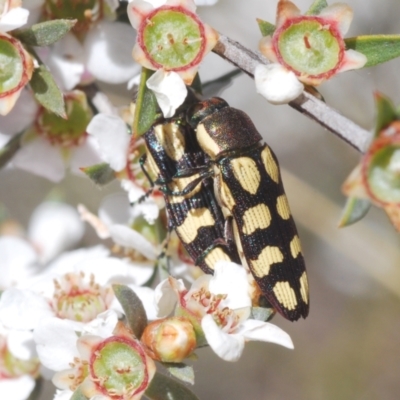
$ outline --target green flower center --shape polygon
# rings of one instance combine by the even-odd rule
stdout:
[[[73,29],[76,32],[84,32],[89,29],[91,24],[103,18],[104,10],[104,5],[102,0],[45,0],[44,15],[47,20],[60,19],[76,19],[77,22]]]
[[[181,7],[162,7],[157,9],[144,20],[139,30],[139,42],[143,50],[148,56],[155,67],[162,68],[169,70],[179,70],[190,66],[200,59],[204,51],[204,44],[205,42],[203,25],[196,15],[188,11]]]
[[[39,374],[40,361],[36,358],[28,360],[22,360],[15,357],[8,349],[5,337],[0,336],[0,379],[8,379],[17,378],[24,375],[28,374],[34,378]]]
[[[111,288],[101,287],[94,281],[94,277],[92,275],[89,282],[84,281],[84,275],[72,274],[67,274],[61,279],[54,281],[55,289],[53,300],[53,309],[60,318],[64,318],[81,322],[88,322],[94,319],[98,314],[107,310],[113,297]]]
[[[20,83],[23,77],[24,65],[24,60],[20,51],[12,42],[14,41],[4,37],[0,37],[0,95],[13,89],[17,88]]]
[[[114,336],[104,341],[97,347],[93,353],[90,365],[91,374],[93,379],[104,394],[114,398],[129,398],[142,389],[144,385],[148,385],[148,373],[146,365],[146,361],[144,353],[138,342],[124,338]]]
[[[86,102],[86,98],[83,93],[74,93],[65,97],[67,116],[67,120],[43,108],[36,124],[36,129],[39,134],[44,136],[51,144],[67,148],[81,145],[86,140],[86,128],[92,117],[92,113]]]
[[[318,76],[327,74],[326,78],[333,74],[340,65],[344,54],[344,44],[339,32],[332,25],[317,17],[306,17],[302,16],[288,21],[274,34],[274,45],[281,62],[298,75]]]
[[[380,201],[387,203],[400,203],[400,144],[385,146],[385,147],[375,152],[372,157],[367,172],[369,188],[374,196]]]

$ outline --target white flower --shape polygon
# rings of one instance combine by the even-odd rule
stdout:
[[[133,28],[137,30],[138,38],[132,52],[133,57],[139,64],[157,72],[145,83],[154,93],[165,118],[172,117],[177,109],[186,98],[187,92],[186,86],[191,84],[197,72],[199,65],[207,53],[211,51],[218,39],[218,33],[210,27],[199,20],[195,14],[196,4],[191,0],[168,0],[164,1],[154,0],[134,0],[129,2],[128,9],[128,16]],[[162,6],[175,8],[180,11],[176,11],[192,22],[183,24],[183,19],[178,22],[172,18],[168,21],[168,25],[162,25],[164,29],[168,29],[163,36],[153,35],[150,48],[145,44],[142,38],[145,27],[149,22],[149,18],[154,16],[153,12]],[[195,35],[190,40],[192,44],[196,42],[204,44],[196,51],[195,46],[188,46],[189,43],[180,41],[185,32]],[[174,48],[175,44],[174,38],[178,39],[180,46],[187,46],[185,50]],[[182,51],[186,52],[185,57],[182,56]],[[160,57],[155,57],[156,52]],[[197,28],[197,34],[193,34]],[[194,25],[198,26],[193,30]]]
[[[292,101],[302,93],[303,87],[302,83],[316,86],[340,72],[363,67],[368,60],[365,55],[351,49],[347,50],[343,38],[347,32],[353,17],[352,9],[346,4],[336,3],[324,8],[316,15],[301,15],[300,11],[296,5],[288,0],[280,0],[277,6],[276,25],[273,34],[263,37],[260,42],[259,46],[261,53],[273,64],[257,66],[255,70],[255,80],[257,91],[273,104],[283,104]],[[310,21],[314,27],[309,26]]]
[[[46,367],[53,371],[60,371],[70,368],[70,364],[73,359],[79,355],[76,343],[78,336],[76,332],[70,324],[64,320],[53,318],[48,318],[41,323],[34,332],[34,339],[37,346],[37,350],[41,363]],[[89,323],[82,326],[81,335],[87,334],[100,336],[104,338],[111,336],[113,330],[118,320],[118,314],[113,310],[109,310],[100,314],[93,320]]]
[[[194,282],[190,290],[185,289],[183,282],[170,278],[160,283],[155,290],[156,302],[158,306],[158,316],[164,316],[171,313],[177,301],[181,302],[180,307],[186,310],[190,315],[195,316],[199,321],[207,342],[217,355],[227,361],[237,361],[243,352],[245,341],[256,340],[276,343],[289,348],[293,348],[292,342],[288,334],[275,325],[266,322],[249,319],[251,308],[251,299],[249,295],[249,286],[244,268],[233,263],[225,262],[216,263],[214,276],[204,275]]]
[[[165,118],[170,118],[175,114],[176,110],[184,101],[187,95],[187,90],[185,84],[182,79],[177,73],[172,71],[168,72],[160,69],[156,72],[147,80],[146,85],[150,90],[152,90],[162,111]]]
[[[26,9],[15,5],[18,3],[11,0],[3,0],[1,5],[0,12],[0,32],[7,32],[19,28],[24,25],[25,25],[28,19],[29,13],[30,12]]]
[[[0,253],[2,256],[2,263],[3,271],[0,275],[0,289],[5,289],[14,286],[24,287],[27,283],[31,279],[42,271],[44,266],[58,255],[77,244],[82,238],[84,231],[84,226],[75,209],[71,206],[64,203],[48,201],[40,204],[34,211],[29,222],[26,239],[18,236],[4,235],[0,237]]]
[[[11,166],[22,169],[46,178],[54,182],[58,182],[64,178],[68,166],[73,173],[83,176],[83,172],[79,168],[100,163],[97,141],[82,131],[79,137],[70,139],[62,135],[57,132],[53,134],[50,128],[50,134],[47,126],[45,128],[37,126],[38,131],[43,130],[39,133],[33,128],[33,122],[39,120],[39,113],[42,112],[35,100],[32,93],[28,91],[23,91],[21,98],[16,104],[16,109],[11,111],[10,115],[3,117],[0,116],[0,134],[4,133],[11,139],[12,136],[26,129],[31,125],[31,129],[27,130],[21,141],[21,147],[14,156],[10,163]],[[88,109],[86,99],[82,93],[78,91],[74,91],[65,95],[66,101],[79,102],[83,109]],[[22,109],[21,119],[19,116]]]
[[[128,194],[130,203],[134,203],[141,198],[145,200],[135,206],[135,212],[143,214],[149,223],[154,223],[158,216],[159,208],[163,208],[163,202],[159,202],[159,196],[148,196],[144,199],[146,193],[141,186],[141,180],[137,179],[137,176],[142,173],[139,163],[131,159],[137,151],[144,149],[142,140],[136,140],[128,134],[126,123],[119,116],[100,113],[93,117],[87,128],[87,132],[96,141],[103,161],[109,164],[112,169],[117,172],[117,176],[121,181],[121,186]]]
[[[152,296],[152,289],[137,286],[148,280],[152,272],[152,268],[143,268],[143,266],[136,266],[119,259],[107,257],[103,248],[99,246],[93,249],[79,250],[65,255],[48,267],[46,273],[39,277],[29,286],[22,290],[15,288],[4,291],[0,299],[0,321],[7,327],[11,329],[32,330],[41,325],[43,320],[49,317],[61,318],[78,331],[82,330],[85,323],[92,320],[99,314],[110,309],[121,310],[121,306],[114,295],[111,285],[115,283],[123,283],[134,289],[138,296],[142,298],[146,310],[150,318],[155,318],[155,310],[152,302],[147,300]]]
[[[113,170],[118,172],[122,170],[126,167],[128,155],[130,139],[128,132],[126,123],[119,117],[114,115],[108,115],[99,113],[93,117],[87,128],[87,132],[97,140],[101,157],[103,161],[108,163]]]
[[[107,196],[102,202],[99,209],[98,216],[89,212],[84,205],[77,206],[82,219],[90,224],[96,231],[99,237],[103,239],[110,238],[117,244],[125,248],[132,249],[137,251],[149,260],[155,260],[162,249],[156,246],[138,232],[130,227],[136,217],[143,214],[146,219],[153,223],[158,216],[158,208],[148,211],[146,205],[139,204],[131,208],[127,196],[123,193],[119,193],[113,195]]]
[[[61,320],[49,320],[35,332],[35,339],[42,364],[56,372],[53,378],[53,383],[62,390],[57,393],[57,399],[67,399],[78,386],[87,398],[94,399],[110,400],[116,397],[136,400],[140,399],[155,373],[155,364],[145,353],[141,344],[123,324],[119,323],[117,315],[112,310],[100,315],[91,323],[85,326],[80,336]],[[141,378],[138,383],[137,378]],[[110,350],[114,350],[111,354]],[[103,384],[107,381],[107,385]]]
[[[254,76],[257,92],[273,104],[285,104],[297,98],[304,90],[304,86],[297,78],[294,72],[288,70],[279,64],[275,63],[272,63],[268,65],[258,64],[255,69]]]
[[[35,385],[35,379],[38,375],[39,371],[39,362],[36,355],[32,332],[22,332],[14,330],[9,330],[0,325],[0,393],[8,399],[13,400],[25,400],[32,391]]]

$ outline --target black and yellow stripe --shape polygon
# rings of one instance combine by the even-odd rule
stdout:
[[[249,117],[241,111],[230,107],[224,100],[216,98],[196,104],[188,112],[188,120],[192,126],[196,127],[198,144],[211,159],[208,163],[213,170],[217,197],[225,218],[232,220],[233,233],[242,263],[248,267],[261,290],[273,307],[286,318],[293,321],[308,315],[309,309],[309,301],[308,284],[304,260],[296,227],[292,217],[281,179],[278,162],[272,150],[265,144]]]
[[[204,169],[205,162],[205,155],[198,145],[193,129],[184,121],[177,119],[163,121],[153,126],[144,136],[146,147],[146,158],[144,166],[147,175],[151,176],[154,184],[158,186],[164,195],[168,219],[169,228],[175,230],[184,247],[194,262],[198,266],[206,273],[212,274],[216,262],[220,260],[239,262],[239,257],[233,240],[226,240],[224,235],[225,223],[221,210],[215,198],[212,178],[201,179],[199,170]],[[195,185],[186,194],[185,190],[191,183]],[[182,171],[191,171],[184,176],[181,176]]]

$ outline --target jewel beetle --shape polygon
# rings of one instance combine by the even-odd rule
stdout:
[[[205,154],[198,145],[193,129],[183,120],[178,117],[171,119],[164,119],[154,124],[143,136],[146,148],[146,152],[141,161],[142,169],[152,184],[157,186],[164,196],[168,220],[169,228],[175,230],[184,247],[196,265],[200,267],[205,273],[212,274],[216,262],[220,260],[241,263],[233,240],[226,240],[225,230],[225,221],[221,210],[215,198],[212,178],[200,179],[198,170],[202,170],[205,164]],[[194,181],[196,183],[186,195],[183,190]],[[191,171],[184,176],[180,175],[182,171]]]
[[[210,159],[200,175],[206,180],[213,175],[215,195],[225,218],[231,222],[234,239],[243,265],[249,269],[265,297],[280,314],[292,321],[307,317],[309,310],[309,300],[308,281],[298,233],[289,206],[282,182],[277,158],[268,145],[264,143],[261,136],[247,114],[229,106],[227,102],[220,98],[214,98],[192,105],[187,112],[187,121],[196,131],[197,142]]]

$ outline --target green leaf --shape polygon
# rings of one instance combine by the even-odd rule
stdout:
[[[314,3],[313,3],[305,14],[306,15],[316,15],[320,13],[322,9],[326,8],[328,5],[326,1],[327,0],[315,0]]]
[[[272,36],[275,30],[275,25],[266,21],[257,18],[257,22],[260,30],[263,37],[268,36]]]
[[[35,68],[32,77],[30,81],[30,85],[33,91],[35,97],[42,106],[48,110],[63,118],[66,118],[65,106],[64,99],[62,93],[55,82],[53,77],[45,65],[41,64],[38,68]]]
[[[376,138],[382,129],[386,128],[390,123],[397,119],[398,119],[398,115],[394,106],[391,100],[387,97],[380,93],[375,93],[374,98],[375,96],[375,103],[377,112],[375,130],[374,134]]]
[[[67,33],[73,28],[77,21],[78,20],[73,20],[60,19],[56,20],[43,22],[36,24],[29,28],[25,29],[18,30],[13,32],[13,36],[17,37],[20,41],[30,46],[48,46],[58,41]]]
[[[15,154],[20,148],[21,146],[21,139],[24,133],[25,132],[21,132],[10,139],[3,148],[0,148],[0,168],[3,168],[12,158]]]
[[[145,395],[151,400],[198,400],[198,397],[182,384],[166,376],[156,372],[149,386],[145,392]]]
[[[274,315],[276,311],[272,308],[264,307],[252,307],[251,312],[252,318],[258,320],[263,321],[267,321],[271,319]]]
[[[183,363],[162,363],[163,366],[168,370],[171,375],[184,382],[188,383],[192,385],[194,384],[194,371],[192,366],[187,365]]]
[[[113,287],[114,292],[123,309],[129,325],[135,336],[139,339],[142,335],[144,330],[148,323],[146,313],[143,305],[141,301],[134,291],[127,286],[119,284],[114,284]]]
[[[150,76],[155,72],[142,67],[142,72],[138,92],[135,111],[133,131],[136,136],[140,136],[147,132],[153,124],[159,117],[158,109],[158,105],[155,96],[152,91],[147,88],[146,83]]]
[[[340,220],[339,223],[339,227],[343,227],[348,226],[362,219],[367,213],[371,205],[370,201],[366,199],[360,199],[353,197],[348,197],[347,201]]]
[[[115,179],[115,171],[110,167],[108,163],[97,164],[89,167],[84,167],[80,169],[97,185],[100,186],[104,186],[109,183]]]
[[[400,35],[366,35],[345,39],[346,48],[355,50],[365,55],[368,60],[364,67],[369,67],[383,63],[398,57],[400,56]]]
[[[74,392],[70,399],[71,400],[87,400],[87,398],[82,392],[80,387],[78,387]]]

